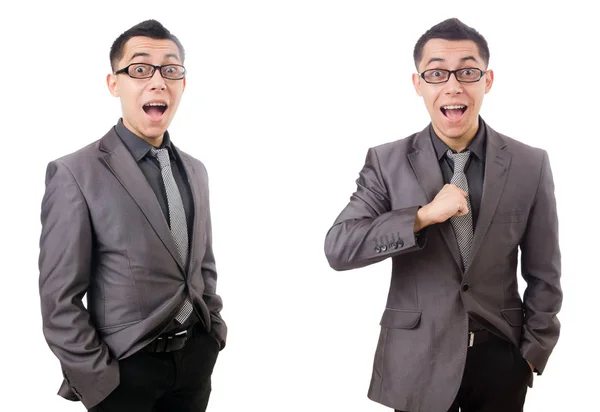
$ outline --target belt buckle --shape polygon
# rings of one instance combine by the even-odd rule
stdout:
[[[469,336],[468,343],[468,347],[472,347],[474,344],[474,332],[470,331],[468,335]]]
[[[185,345],[189,336],[188,335],[188,331],[184,330],[176,333],[170,336],[169,337],[169,341],[167,345],[168,352],[176,351],[182,349]]]

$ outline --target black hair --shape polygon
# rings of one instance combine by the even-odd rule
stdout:
[[[420,37],[415,46],[413,54],[415,65],[418,71],[419,62],[421,61],[424,47],[427,42],[432,39],[441,39],[454,41],[457,40],[470,40],[476,43],[481,57],[487,67],[489,62],[490,54],[487,42],[481,34],[473,28],[466,25],[456,18],[451,18],[437,24],[429,29]]]
[[[162,40],[165,39],[173,41],[177,46],[179,50],[182,63],[184,62],[185,56],[184,48],[178,38],[174,35],[159,22],[155,20],[151,19],[142,22],[132,27],[120,35],[113,43],[110,50],[110,60],[113,72],[117,69],[116,65],[123,56],[125,45],[130,38],[139,36]]]

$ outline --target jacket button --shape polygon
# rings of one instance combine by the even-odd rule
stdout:
[[[381,247],[381,251],[383,252],[387,251],[387,247],[388,246],[384,245],[382,246]]]
[[[397,241],[398,247],[403,247],[404,245],[403,241],[401,240],[399,240]]]
[[[381,252],[381,248],[378,246],[376,246],[375,249],[376,252],[379,253]]]
[[[397,249],[399,246],[397,242],[394,242],[390,244],[390,248]]]
[[[468,291],[469,287],[469,285],[468,284],[464,284],[462,285],[462,289],[464,292]]]

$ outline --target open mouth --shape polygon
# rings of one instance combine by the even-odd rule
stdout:
[[[465,112],[467,110],[467,106],[463,105],[445,105],[447,106],[442,106],[440,110],[444,115],[446,117],[452,121],[456,121],[460,120],[462,116]]]
[[[151,102],[144,105],[143,109],[148,116],[153,120],[160,120],[168,107],[167,103],[159,102]]]

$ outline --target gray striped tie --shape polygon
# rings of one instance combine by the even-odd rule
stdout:
[[[466,196],[467,204],[469,210],[468,214],[461,216],[452,216],[450,220],[453,227],[458,244],[464,268],[466,268],[470,255],[473,239],[473,219],[471,209],[470,196]],[[459,153],[454,153],[449,149],[446,155],[454,161],[454,173],[450,183],[455,185],[469,194],[467,179],[464,170],[470,155],[470,151],[466,151]]]
[[[160,166],[163,181],[166,191],[169,214],[170,228],[171,234],[175,242],[183,266],[187,271],[187,265],[189,248],[188,239],[188,234],[186,217],[182,199],[173,175],[170,162],[168,149],[159,149],[151,148],[151,154],[157,158]],[[176,317],[176,319],[181,325],[185,322],[192,312],[193,308],[192,303],[187,298]]]

